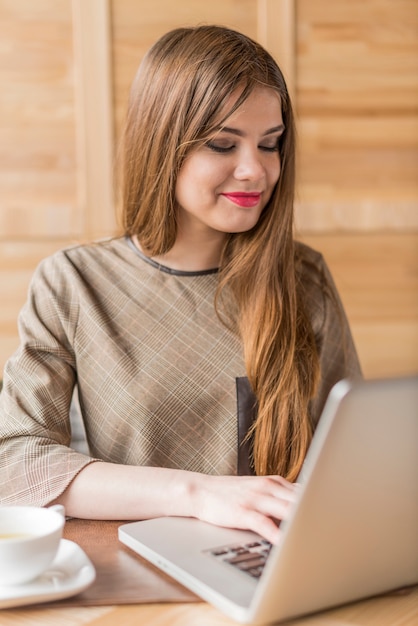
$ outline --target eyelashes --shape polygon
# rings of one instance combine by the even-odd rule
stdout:
[[[232,152],[237,146],[234,144],[226,146],[220,145],[214,142],[209,141],[206,144],[207,147],[214,152],[222,154],[226,154]],[[269,153],[279,152],[279,141],[273,146],[267,146],[259,145],[258,147],[261,151]]]
[[[207,142],[206,146],[211,150],[218,153],[227,153],[232,151],[235,146],[226,146],[228,147],[218,145],[212,142]]]
[[[266,152],[279,152],[279,142],[278,142],[273,146],[259,146],[259,149]]]

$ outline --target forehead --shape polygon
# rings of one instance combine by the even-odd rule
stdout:
[[[217,121],[221,127],[245,124],[252,124],[261,125],[266,124],[268,127],[283,124],[282,108],[280,95],[273,88],[260,86],[253,89],[246,99],[239,105],[240,92],[235,92],[231,94],[222,110],[217,117]]]

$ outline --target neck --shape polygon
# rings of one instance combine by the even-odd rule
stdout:
[[[225,240],[225,237],[215,237],[211,240],[200,241],[199,238],[185,241],[181,236],[178,236],[174,245],[168,252],[160,255],[153,256],[152,259],[162,265],[174,270],[194,272],[204,271],[218,268]],[[135,235],[133,239],[136,246],[143,252],[140,243]]]

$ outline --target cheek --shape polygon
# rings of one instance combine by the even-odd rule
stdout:
[[[176,186],[176,199],[181,204],[187,198],[197,197],[201,199],[207,196],[212,196],[218,185],[222,183],[225,177],[225,168],[217,167],[207,159],[192,158],[184,164],[179,173]]]
[[[185,161],[187,162],[182,166],[178,175],[175,190],[175,197],[181,206],[190,194],[194,186],[193,182],[195,178],[190,170],[189,162]]]

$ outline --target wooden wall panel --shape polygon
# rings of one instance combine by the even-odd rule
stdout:
[[[69,0],[37,0],[36,4],[24,0],[0,3],[0,238],[53,237],[79,233],[74,221],[75,187],[73,68],[71,9]]]
[[[111,235],[116,229],[114,181],[114,145],[113,94],[111,56],[112,49],[109,0],[72,0],[75,88],[74,92],[75,108],[75,140],[77,148],[77,211],[84,241]]]
[[[297,88],[296,92],[300,141],[298,215],[300,228],[307,231],[364,230],[384,229],[389,230],[418,229],[418,8],[416,0],[338,0],[333,2],[304,0],[297,0]]]
[[[334,234],[303,234],[300,239],[322,252],[332,272],[348,316],[365,376],[371,377],[418,373],[418,233],[380,234]]]
[[[296,21],[296,0],[258,0],[257,33],[257,39],[262,45],[266,47],[279,64],[286,81],[289,92],[293,101],[295,100],[296,80]]]

